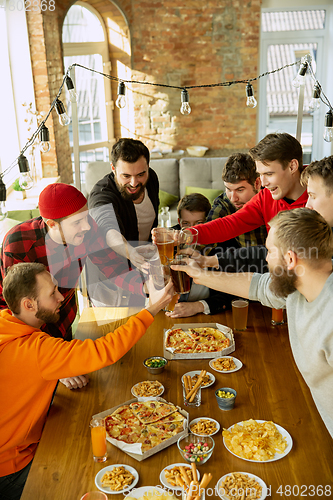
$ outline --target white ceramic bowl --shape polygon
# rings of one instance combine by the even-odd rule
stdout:
[[[209,148],[202,146],[191,146],[187,148],[187,150],[188,154],[192,156],[200,157],[204,156],[206,152]]]

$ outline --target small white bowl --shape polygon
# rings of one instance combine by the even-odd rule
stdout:
[[[192,156],[200,157],[204,156],[206,152],[209,148],[202,146],[191,146],[187,148],[187,150],[188,154]]]

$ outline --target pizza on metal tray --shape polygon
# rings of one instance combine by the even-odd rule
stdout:
[[[220,351],[229,346],[231,341],[218,329],[210,327],[198,327],[196,328],[190,328],[185,331],[179,328],[177,329],[171,329],[167,334],[165,342],[165,348],[172,348],[174,353],[189,353],[212,352]]]
[[[183,430],[183,424],[185,417],[178,412],[176,406],[170,403],[165,403],[158,401],[146,401],[144,402],[137,402],[122,406],[106,417],[105,420],[107,434],[114,439],[128,443],[142,443],[142,453],[150,449],[175,435]]]

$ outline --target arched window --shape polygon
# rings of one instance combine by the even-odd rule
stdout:
[[[75,67],[75,90],[78,95],[77,110],[77,120],[75,114],[69,127],[70,139],[70,144],[72,148],[72,159],[76,171],[78,161],[80,164],[81,183],[84,182],[84,171],[87,163],[93,161],[109,161],[109,150],[114,141],[111,90],[110,81],[102,76],[79,67]],[[64,55],[64,64],[65,70],[74,63],[105,73],[110,73],[110,66],[107,39],[103,20],[93,7],[83,2],[77,2],[69,10],[64,20],[62,36]],[[75,133],[78,138],[79,145],[77,150],[73,140]],[[69,106],[68,113],[72,113]]]

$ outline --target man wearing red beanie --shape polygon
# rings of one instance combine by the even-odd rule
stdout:
[[[87,200],[79,190],[72,186],[61,183],[56,183],[48,185],[41,193],[39,199],[39,208],[41,216],[18,224],[7,233],[4,239],[0,256],[0,310],[7,307],[2,295],[2,282],[6,274],[7,268],[19,262],[38,262],[44,264],[49,272],[53,275],[59,284],[59,289],[64,298],[60,311],[60,320],[54,325],[50,323],[43,325],[42,330],[54,337],[62,337],[66,340],[71,340],[72,336],[71,326],[76,316],[77,308],[75,290],[81,273],[87,258],[101,270],[107,279],[111,279],[115,286],[135,294],[144,295],[142,277],[138,271],[129,271],[128,263],[107,246],[104,236],[93,219],[88,215]],[[77,388],[86,385],[87,379],[83,376],[79,376],[72,379],[65,379],[61,381],[69,388]]]

